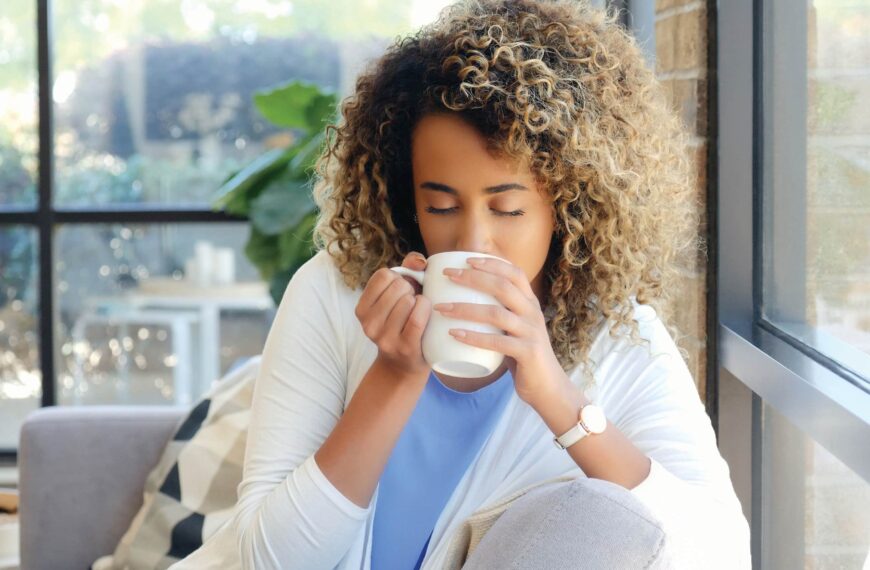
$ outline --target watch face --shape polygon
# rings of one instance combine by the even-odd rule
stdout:
[[[584,407],[581,413],[581,416],[584,423],[594,433],[599,433],[603,432],[607,425],[607,421],[603,411],[600,407],[591,404]]]

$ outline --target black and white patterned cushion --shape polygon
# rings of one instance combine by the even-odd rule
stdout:
[[[146,479],[143,504],[112,555],[103,556],[91,565],[91,570],[129,569],[134,570],[164,569],[193,552],[229,518],[237,499],[237,488],[241,480],[254,383],[259,370],[261,357],[256,355],[234,368],[212,386],[184,419],[167,445],[159,461]]]

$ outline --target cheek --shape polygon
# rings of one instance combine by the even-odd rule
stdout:
[[[524,216],[517,219],[503,222],[495,227],[496,236],[495,240],[503,251],[511,253],[518,261],[522,259],[526,267],[534,265],[539,257],[545,257],[549,249],[552,233],[552,226],[544,220],[536,219],[528,219]]]
[[[425,246],[427,250],[427,255],[431,255],[431,252],[440,252],[451,248],[447,245],[451,240],[452,232],[436,221],[428,221],[419,225],[420,233]]]
[[[522,260],[522,266],[530,278],[534,277],[546,262],[551,247],[554,225],[551,216],[542,214],[527,221],[523,226],[507,232],[506,239],[503,240],[505,245],[517,258]],[[522,236],[521,240],[516,238]]]
[[[523,236],[531,243],[538,245],[544,243],[549,245],[554,231],[554,223],[553,218],[549,213],[541,212],[528,218],[527,225],[524,229]]]

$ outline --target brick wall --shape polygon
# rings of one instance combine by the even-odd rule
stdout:
[[[655,34],[656,56],[656,75],[669,94],[675,110],[680,114],[687,129],[692,135],[691,155],[695,168],[695,184],[701,217],[698,233],[706,237],[708,227],[706,214],[707,196],[706,178],[708,133],[707,108],[707,56],[708,48],[706,3],[702,1],[672,0],[656,0]],[[695,380],[701,398],[705,401],[707,354],[706,319],[706,302],[708,269],[706,256],[700,253],[679,260],[678,264],[685,277],[682,283],[684,289],[675,297],[680,299],[680,308],[675,311],[675,323],[680,333],[677,343],[689,353],[687,364]],[[709,247],[714,246],[707,237]]]

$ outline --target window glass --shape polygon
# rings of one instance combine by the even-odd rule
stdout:
[[[57,401],[62,404],[100,404],[119,403],[188,405],[239,360],[261,353],[274,313],[275,304],[267,287],[242,252],[247,238],[247,227],[241,223],[193,223],[189,224],[93,225],[61,225],[56,237],[56,267],[58,330],[57,342],[62,361],[58,369]]]
[[[763,440],[762,527],[764,550],[761,568],[866,568],[870,560],[870,485],[815,441],[807,436],[769,405],[764,403],[763,412],[764,435]]]
[[[13,449],[17,447],[19,425],[27,413],[40,406],[42,393],[41,385],[42,379],[39,362],[38,253],[38,239],[36,231],[22,226],[0,226],[0,419],[0,449]]]
[[[36,187],[38,136],[37,132],[36,35],[36,3],[31,0],[4,0],[0,5],[0,210],[34,209],[37,201]]]
[[[63,208],[147,207],[204,208],[211,203],[220,184],[230,174],[267,149],[287,145],[289,134],[266,120],[252,104],[252,93],[295,79],[313,83],[325,90],[347,94],[365,61],[380,54],[388,43],[434,16],[445,1],[376,0],[365,2],[347,0],[291,2],[287,0],[87,0],[58,0],[53,2],[55,131],[56,205]]]
[[[870,3],[850,0],[815,0],[806,6],[806,29],[797,33],[788,21],[795,12],[789,2],[771,2],[772,37],[766,61],[765,154],[765,253],[764,312],[767,318],[802,341],[870,381],[870,118],[864,102],[870,95]],[[805,33],[806,49],[793,43]]]

